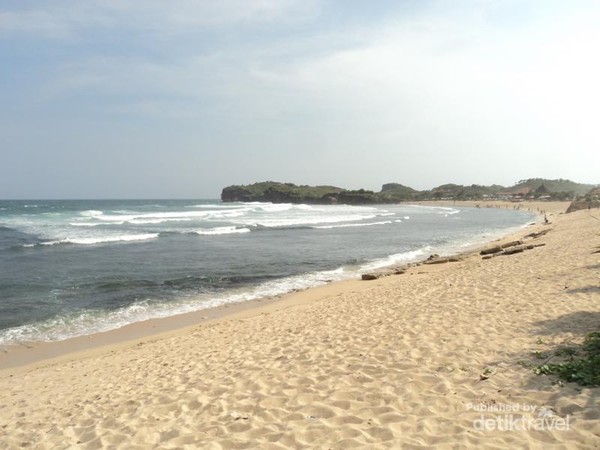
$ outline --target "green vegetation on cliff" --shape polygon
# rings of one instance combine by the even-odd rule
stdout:
[[[235,185],[224,188],[221,195],[222,201],[241,201],[245,202],[262,201],[277,203],[285,202],[296,203],[332,203],[327,199],[345,190],[343,189],[331,186],[300,186],[289,183],[283,183],[268,181],[247,185]]]
[[[379,194],[382,198],[390,201],[391,202],[406,201],[415,200],[419,197],[420,192],[412,188],[396,183],[389,183],[383,185],[380,193]]]
[[[536,178],[521,181],[515,185],[508,188],[498,185],[484,186],[475,184],[468,186],[453,184],[445,184],[429,190],[421,191],[396,183],[388,183],[383,185],[380,193],[363,189],[355,190],[349,190],[333,186],[313,186],[299,185],[269,181],[256,183],[249,185],[235,185],[224,188],[220,198],[225,202],[251,202],[255,201],[281,203],[336,204],[334,203],[353,204],[397,203],[404,201],[435,200],[441,199],[460,200],[507,199],[517,200],[538,198],[557,200],[568,200],[588,192],[595,186],[577,183],[567,180],[548,180]]]
[[[595,187],[594,185],[577,183],[566,179],[555,179],[553,180],[537,178],[530,178],[532,179],[522,180],[512,187],[508,188],[506,192],[516,192],[527,189],[534,193],[539,190],[547,194],[564,192],[572,195],[584,195],[589,191]]]
[[[450,198],[458,200],[475,200],[493,196],[498,192],[504,189],[502,186],[497,185],[487,186],[475,185],[467,186],[452,184],[446,184],[437,187],[431,190],[428,197],[433,199]]]

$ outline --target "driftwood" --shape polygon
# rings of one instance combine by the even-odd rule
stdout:
[[[500,255],[510,255],[518,253],[520,253],[526,250],[526,248],[524,247],[514,247],[516,248],[511,248],[506,250],[499,254]]]
[[[520,245],[524,243],[520,240],[516,241],[514,241],[495,246],[484,250],[480,251],[480,255],[489,255],[499,253],[503,251],[504,249]]]
[[[429,259],[424,262],[424,264],[442,264],[452,262],[459,262],[461,258],[455,257],[449,257],[447,258],[443,258]]]
[[[550,229],[546,229],[539,232],[537,232],[531,233],[525,236],[525,238],[531,238],[535,239],[545,235],[546,234],[550,231]]]
[[[480,251],[480,255],[489,255],[500,252],[502,251],[502,247],[498,246],[496,246],[494,247]]]
[[[366,273],[368,274],[362,274],[361,279],[364,280],[375,280],[379,278],[379,275],[371,273]]]
[[[514,241],[503,244],[500,246],[504,249],[511,247],[512,247],[524,244],[523,243],[523,241],[520,240]]]
[[[541,243],[537,244],[531,244],[524,246],[517,246],[510,248],[510,247],[501,251],[497,251],[492,254],[487,254],[481,259],[490,259],[495,256],[510,255],[520,253],[526,250],[530,250],[539,247],[545,246],[545,243]]]

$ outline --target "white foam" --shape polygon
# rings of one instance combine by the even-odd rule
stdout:
[[[109,214],[96,210],[82,211],[79,215],[90,220],[70,223],[77,227],[92,227],[98,224],[117,225],[127,224],[138,225],[157,225],[168,222],[225,220],[240,227],[254,226],[275,227],[307,226],[321,224],[330,224],[344,222],[353,222],[370,219],[380,216],[391,216],[395,214],[387,210],[382,210],[372,207],[341,205],[330,205],[316,206],[301,204],[280,203],[279,204],[254,202],[234,205],[212,205],[202,204],[187,206],[185,211],[140,213],[132,211],[115,211]]]
[[[114,236],[99,237],[79,238],[72,238],[63,240],[62,242],[87,245],[103,243],[120,242],[128,242],[148,240],[157,238],[159,235],[159,233],[148,233],[144,234],[134,234]]]
[[[391,221],[383,221],[379,222],[364,223],[348,224],[330,225],[318,226],[314,226],[311,228],[318,229],[332,229],[336,228],[359,227],[363,227],[380,225],[384,225],[394,223]]]
[[[295,206],[298,208],[296,209],[303,210],[318,211],[323,210],[316,207],[310,205],[304,204],[299,204]]]
[[[454,208],[445,206],[441,206],[421,205],[406,205],[406,207],[416,209],[434,210],[451,211],[461,211]]]
[[[245,216],[248,210],[243,210],[219,211],[213,212],[210,214],[210,218],[231,218],[240,217]]]
[[[460,210],[451,210],[449,211],[441,212],[438,214],[444,214],[444,216],[447,216],[456,214],[460,213]]]
[[[103,215],[104,214],[102,211],[94,210],[88,210],[80,212],[80,215],[84,217],[98,217]]]
[[[258,208],[266,212],[278,212],[287,211],[291,210],[294,206],[295,205],[284,203],[280,204],[262,204],[258,205]]]
[[[191,218],[157,218],[153,219],[149,218],[147,219],[134,219],[126,222],[132,224],[158,224],[168,222],[184,222],[194,220]],[[123,222],[119,222],[122,224]]]
[[[244,205],[230,204],[198,204],[196,205],[188,205],[184,207],[189,208],[206,208],[210,209],[219,208],[227,209],[244,208]]]
[[[103,225],[102,223],[98,223],[82,222],[71,222],[73,223],[69,223],[69,225],[77,227],[94,227],[98,226]],[[121,224],[125,223],[123,222],[119,223]]]
[[[147,233],[145,234],[141,234],[95,237],[78,237],[68,238],[44,242],[37,244],[24,244],[23,247],[28,248],[34,247],[38,245],[49,246],[64,244],[72,244],[89,245],[119,242],[133,242],[154,239],[158,237],[160,233]]]
[[[235,234],[246,233],[252,231],[247,228],[237,228],[234,226],[230,226],[228,227],[217,227],[209,229],[199,230],[192,232],[199,235],[214,235]]]
[[[422,248],[392,255],[365,263],[329,271],[309,273],[266,282],[253,287],[242,287],[226,291],[181,298],[166,302],[143,301],[119,310],[78,313],[63,316],[41,323],[37,323],[0,331],[0,345],[28,341],[62,340],[71,337],[119,328],[127,324],[153,318],[158,318],[238,302],[279,295],[298,289],[302,289],[323,284],[330,280],[353,278],[362,273],[401,263],[413,262],[426,256],[432,247],[427,246]],[[299,225],[310,225],[313,221],[325,228],[381,225],[393,223],[389,221],[366,221],[365,217],[373,218],[385,215],[388,211],[375,208],[357,207],[343,205],[321,206],[295,205],[291,208],[279,211],[244,205],[228,208],[217,205],[204,205],[197,211],[146,214],[133,211],[112,212],[108,215],[92,210],[83,213],[70,225],[86,227],[99,224],[112,225],[124,222],[123,217],[133,217],[137,220],[192,219],[200,218],[201,222],[184,231],[189,233],[191,229],[198,234],[213,235],[235,233],[246,233],[251,230],[244,224],[255,221],[264,224],[276,222],[274,226]],[[158,237],[158,233],[131,234],[132,225],[127,225],[128,230],[120,233],[113,229],[114,235],[93,236],[92,232],[109,233],[103,230],[61,229],[49,237],[50,241],[41,245],[53,245],[67,243],[88,245],[115,242],[139,241]],[[465,236],[464,241],[455,241],[447,245],[435,247],[435,252],[441,254],[454,248],[475,244],[478,239]],[[456,214],[461,210],[441,207],[427,207],[431,211],[422,211],[427,213],[438,212]],[[222,213],[234,213],[239,215],[232,220],[217,220]],[[396,214],[399,218],[408,211],[402,209]],[[411,209],[411,215],[422,213]],[[66,222],[74,220],[72,214]],[[41,234],[47,232],[41,227]],[[27,244],[31,248],[37,244]],[[403,220],[409,220],[408,214]],[[189,215],[198,212],[197,216]]]
[[[361,272],[392,265],[396,263],[412,261],[425,253],[430,247],[424,247],[423,249],[397,254],[363,265],[357,270],[348,270],[342,267],[332,270],[308,273],[262,283],[252,288],[241,288],[219,293],[205,294],[192,298],[182,298],[177,301],[165,303],[154,303],[143,301],[115,311],[88,312],[58,317],[44,322],[25,325],[0,331],[0,347],[30,341],[55,341],[117,329],[129,324],[146,320],[173,316],[179,314],[217,307],[223,305],[282,295],[297,290],[301,290],[325,284],[331,281],[337,281],[354,278]]]
[[[89,312],[65,315],[39,323],[25,325],[0,331],[0,346],[4,346],[23,342],[42,341],[57,341],[84,335],[117,329],[129,324],[146,320],[173,316],[179,314],[266,297],[281,295],[292,291],[324,284],[330,281],[345,279],[356,275],[339,268],[334,270],[310,273],[267,282],[261,284],[249,290],[243,288],[220,294],[203,295],[193,298],[183,298],[178,301],[163,303],[152,303],[144,301],[113,311]]]
[[[323,224],[329,223],[330,224],[342,222],[354,222],[362,220],[374,219],[378,215],[372,214],[353,214],[351,215],[338,215],[329,217],[321,216],[304,216],[282,217],[275,219],[266,219],[252,220],[246,219],[238,222],[239,224],[247,226],[259,226],[271,228],[283,227],[304,226]]]
[[[194,219],[203,218],[210,214],[210,211],[187,211],[183,212],[161,212],[155,213],[123,214],[116,214],[97,216],[96,218],[101,220],[110,222],[113,221],[129,222],[139,220],[153,220],[160,219],[158,220],[173,219]]]
[[[401,263],[413,262],[431,250],[431,246],[425,246],[423,248],[411,251],[393,254],[381,259],[375,260],[365,264],[360,267],[360,271],[363,272],[375,270]]]

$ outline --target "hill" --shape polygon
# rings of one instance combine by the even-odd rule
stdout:
[[[470,186],[466,186],[453,184],[445,184],[432,189],[429,193],[428,197],[434,199],[449,198],[457,200],[475,200],[490,197],[494,197],[496,193],[504,189],[503,187],[498,185],[486,186],[478,185],[474,184]]]
[[[327,199],[345,190],[334,186],[307,186],[303,185],[299,186],[291,183],[284,183],[268,181],[256,183],[249,185],[235,185],[227,187],[222,190],[221,199],[226,202],[233,202],[237,201],[248,202],[257,201],[279,203],[285,202],[296,203],[332,203]]]
[[[311,186],[269,181],[245,185],[231,185],[222,190],[221,199],[225,202],[255,202],[326,204],[356,204],[395,203],[407,201],[434,200],[442,199],[455,200],[491,200],[495,199],[510,200],[536,199],[567,200],[590,192],[595,186],[561,179],[555,180],[534,178],[520,181],[511,187],[476,185],[465,186],[450,183],[438,186],[430,190],[420,191],[398,183],[385,183],[379,193],[364,189],[350,190],[333,186]]]
[[[584,195],[596,186],[593,185],[577,183],[570,180],[562,179],[554,179],[530,178],[532,179],[522,180],[513,186],[507,189],[506,191],[511,193],[528,190],[532,193],[538,192],[543,194],[560,193],[568,193],[572,196],[577,195]]]

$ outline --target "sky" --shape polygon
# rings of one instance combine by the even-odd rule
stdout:
[[[566,178],[581,182],[600,184],[600,2],[593,0],[398,0],[394,1],[322,0],[103,0],[0,0],[0,198],[218,198],[222,187],[268,180],[380,190],[382,183],[397,182],[422,190],[446,183],[510,185],[529,177]]]

